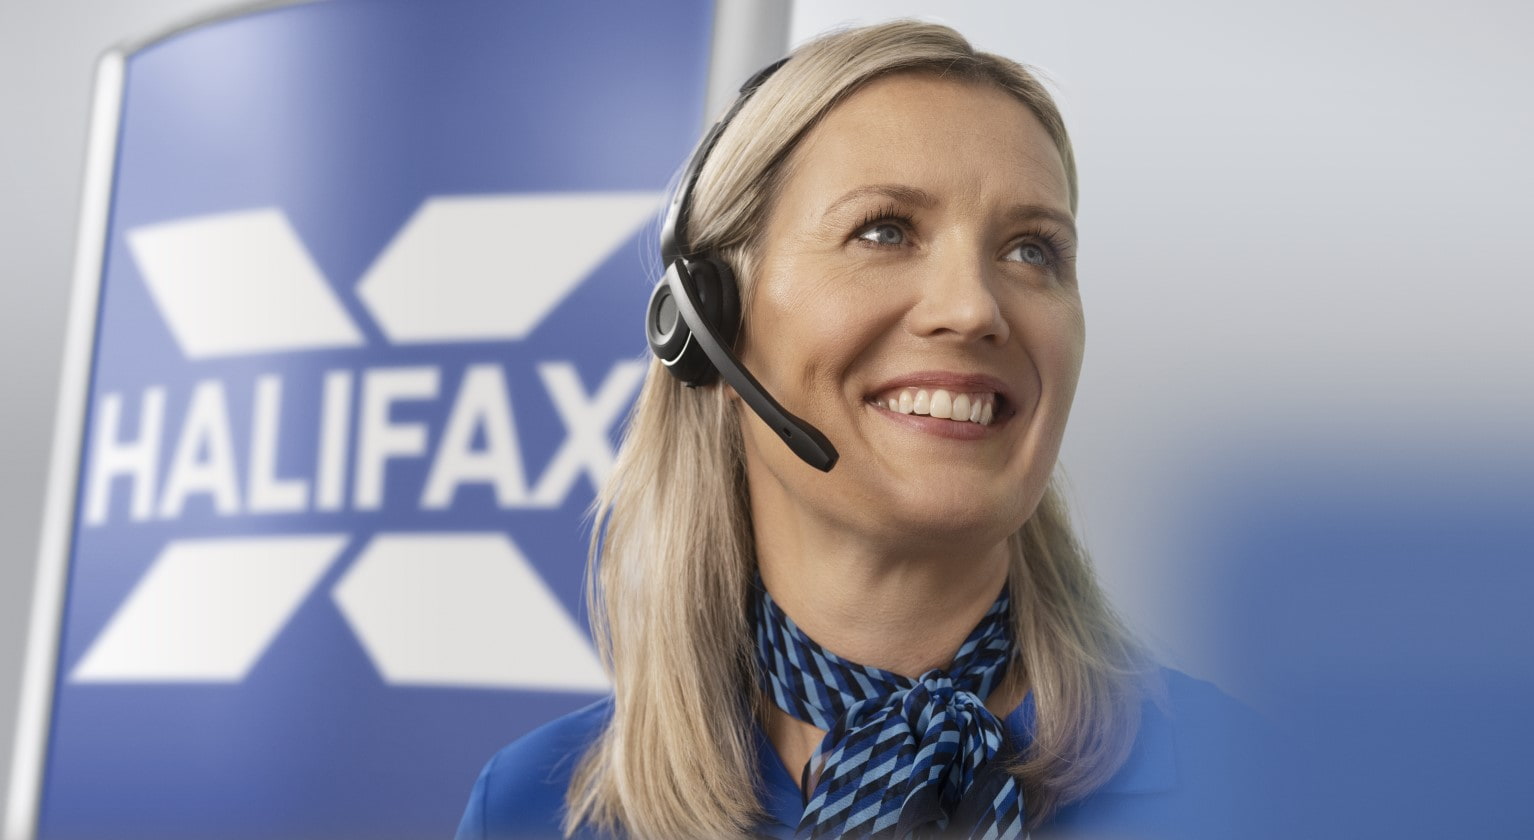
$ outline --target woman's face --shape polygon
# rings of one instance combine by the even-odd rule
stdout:
[[[839,464],[826,475],[800,462],[753,413],[741,411],[753,508],[760,527],[791,526],[782,516],[807,516],[845,532],[911,545],[911,540],[999,541],[1017,529],[1036,507],[1055,464],[1077,382],[1084,345],[1084,323],[1074,270],[1075,240],[1064,165],[1044,128],[1023,104],[996,86],[943,79],[932,74],[898,74],[870,83],[829,112],[793,151],[769,219],[747,303],[741,352],[749,368],[787,408],[820,428],[839,450]]]

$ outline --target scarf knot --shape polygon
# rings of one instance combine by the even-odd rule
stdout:
[[[970,837],[1021,838],[1024,815],[1020,788],[1010,776],[984,792],[975,784],[981,769],[1001,751],[1006,737],[1001,724],[983,702],[999,682],[1015,651],[1011,638],[1009,600],[1005,590],[963,644],[949,669],[932,669],[914,679],[845,660],[808,638],[772,599],[758,579],[754,616],[764,686],[778,708],[827,732],[805,769],[807,800],[795,837],[903,837],[958,831]],[[989,797],[975,826],[950,826],[950,818],[969,794]],[[820,771],[812,792],[807,782],[813,769]]]

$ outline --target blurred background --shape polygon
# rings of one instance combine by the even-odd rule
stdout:
[[[1051,80],[1075,142],[1082,184],[1080,281],[1088,319],[1088,355],[1062,458],[1081,532],[1119,609],[1167,663],[1214,683],[1323,748],[1331,745],[1325,796],[1335,796],[1334,837],[1394,831],[1406,836],[1473,828],[1482,836],[1516,836],[1510,798],[1528,790],[1534,623],[1528,616],[1534,581],[1534,275],[1526,256],[1534,213],[1533,53],[1534,7],[1497,0],[1395,3],[1306,1],[1242,6],[1199,0],[1155,4],[805,0],[787,12],[792,44],[839,25],[913,16],[953,25],[979,47],[1032,64]],[[59,1],[0,5],[0,494],[0,757],[9,757],[59,385],[94,63],[105,48],[230,4],[205,0]]]

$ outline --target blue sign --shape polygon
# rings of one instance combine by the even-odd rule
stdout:
[[[127,55],[62,633],[38,827],[39,837],[418,837],[450,834],[482,762],[507,740],[607,690],[580,611],[588,503],[611,467],[615,440],[645,370],[640,318],[655,272],[653,238],[666,187],[703,125],[713,3],[456,3],[357,1],[279,7],[192,28]]]

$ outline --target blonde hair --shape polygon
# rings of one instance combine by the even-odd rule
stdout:
[[[568,790],[565,832],[587,824],[643,838],[722,838],[749,834],[763,816],[755,728],[765,705],[758,685],[747,599],[756,568],[737,406],[720,387],[686,390],[653,359],[609,480],[597,499],[588,578],[588,604],[597,645],[613,677],[614,701],[611,722],[583,758]],[[1007,676],[1017,688],[1026,679],[1036,701],[1034,742],[1010,767],[1023,786],[1030,828],[1043,823],[1062,805],[1099,787],[1124,762],[1137,730],[1144,660],[1135,642],[1107,605],[1085,553],[1073,534],[1056,480],[1051,482],[1036,510],[1012,539],[1010,581],[1020,659]],[[748,301],[759,237],[794,145],[832,107],[873,78],[895,72],[927,72],[1004,89],[1025,104],[1041,122],[1064,160],[1073,213],[1078,200],[1074,158],[1062,119],[1048,93],[1021,64],[975,50],[955,31],[939,25],[902,21],[828,34],[803,46],[744,105],[708,159],[695,187],[688,239],[696,251],[714,251],[733,266]]]

